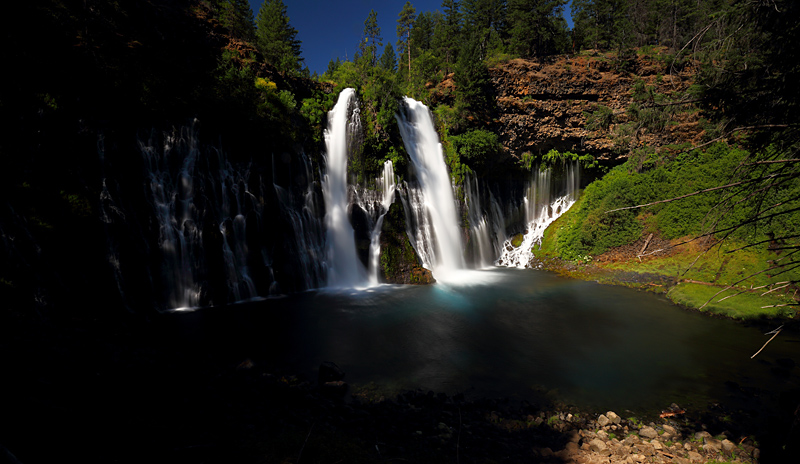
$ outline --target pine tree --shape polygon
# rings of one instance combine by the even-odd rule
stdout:
[[[220,22],[229,30],[232,36],[244,41],[251,42],[255,40],[255,28],[253,14],[249,4],[246,0],[219,0],[217,7]]]
[[[260,9],[256,19],[256,32],[257,46],[267,62],[275,66],[279,71],[288,72],[300,72],[302,60],[300,55],[301,51],[300,45],[301,41],[296,39],[298,31],[290,25],[286,7],[282,0],[265,0]]]
[[[364,28],[363,37],[359,44],[358,48],[361,56],[369,59],[370,66],[374,67],[377,63],[377,48],[384,45],[380,36],[380,28],[377,21],[377,14],[373,8],[364,23]]]
[[[462,18],[459,9],[459,4],[457,0],[443,0],[442,4],[443,16],[442,20],[438,22],[435,28],[433,40],[433,46],[437,51],[439,57],[444,63],[444,69],[445,73],[449,73],[457,58],[457,53],[460,43],[462,24]]]
[[[490,50],[502,49],[502,35],[504,34],[506,25],[506,0],[463,0],[462,7],[467,33],[472,37],[478,37],[479,52],[481,58],[485,58]]]
[[[382,54],[379,64],[382,68],[393,73],[397,71],[397,61],[393,46],[389,43],[387,43]]]
[[[410,35],[416,19],[416,12],[411,3],[407,1],[402,10],[399,14],[397,30],[398,39],[397,44],[398,50],[401,55],[407,54],[408,58],[408,71],[409,77],[411,72],[411,47],[410,45],[411,39]]]
[[[487,68],[480,58],[480,48],[477,37],[473,37],[467,41],[459,52],[459,57],[455,69],[456,97],[455,106],[456,112],[464,118],[472,114],[487,112],[491,106],[491,98],[489,94],[489,76]]]
[[[562,15],[566,0],[508,0],[508,19],[510,38],[510,50],[524,57],[540,56],[562,52],[560,47],[566,34],[565,25]]]

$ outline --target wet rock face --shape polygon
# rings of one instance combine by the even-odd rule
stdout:
[[[381,234],[380,269],[379,276],[383,282],[398,284],[431,284],[436,282],[429,270],[424,268],[420,265],[420,261],[405,231],[405,218],[401,202],[394,202],[384,218]]]
[[[592,131],[586,129],[587,116],[602,105],[612,110],[615,124],[627,122],[626,110],[633,100],[632,86],[638,79],[656,87],[656,92],[674,95],[687,89],[693,83],[693,74],[688,71],[670,73],[663,64],[653,58],[638,57],[636,63],[627,71],[616,70],[611,58],[599,54],[592,56],[560,57],[550,62],[537,62],[520,59],[502,63],[489,71],[497,97],[498,116],[496,129],[502,143],[512,157],[520,158],[523,153],[544,154],[552,149],[592,154],[597,159],[610,161],[628,156],[614,147],[613,126]],[[689,116],[659,133],[639,131],[635,134],[635,144],[643,146],[657,146],[696,139],[702,131],[697,125],[697,116]]]

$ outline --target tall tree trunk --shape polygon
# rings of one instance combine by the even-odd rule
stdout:
[[[408,47],[408,73],[409,83],[411,80],[411,47],[410,30],[409,30],[407,42],[408,42],[407,49]]]

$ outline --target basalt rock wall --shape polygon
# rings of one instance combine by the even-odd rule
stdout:
[[[611,56],[590,52],[574,57],[564,56],[542,61],[517,59],[502,63],[489,70],[495,92],[498,112],[494,129],[500,136],[501,142],[512,157],[520,158],[526,151],[535,155],[544,154],[553,149],[563,152],[588,153],[608,163],[622,162],[636,147],[649,146],[656,147],[665,145],[699,140],[703,130],[699,126],[697,113],[680,112],[670,116],[671,120],[663,130],[654,131],[634,126],[624,145],[619,142],[622,136],[617,126],[632,121],[628,109],[634,99],[632,88],[638,80],[654,88],[656,93],[667,95],[670,100],[686,99],[686,91],[694,81],[694,68],[686,66],[679,70],[666,59],[659,59],[659,55],[639,55],[623,69]],[[614,122],[608,127],[592,131],[587,129],[587,116],[602,106],[612,109]]]

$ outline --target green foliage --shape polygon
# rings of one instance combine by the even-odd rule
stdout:
[[[555,234],[557,243],[553,252],[566,259],[575,259],[579,256],[600,254],[613,247],[631,243],[640,237],[645,228],[667,239],[697,235],[713,227],[723,230],[744,222],[758,205],[747,201],[743,192],[736,193],[733,200],[740,199],[735,208],[722,209],[717,206],[722,198],[731,194],[716,192],[688,196],[681,200],[658,204],[645,209],[608,212],[613,209],[634,206],[685,195],[727,183],[731,175],[749,154],[720,143],[712,146],[706,151],[685,153],[672,161],[643,172],[622,165],[613,169],[601,179],[587,186],[579,203],[560,220]],[[800,221],[800,215],[786,209],[787,213],[772,219],[769,224],[751,224],[737,229],[732,235],[742,240],[764,240],[771,232],[780,235],[794,221]],[[792,178],[772,194],[770,201],[779,204],[800,195],[800,181]],[[638,162],[630,159],[628,163]]]
[[[552,148],[549,152],[542,156],[542,161],[540,169],[544,169],[562,166],[569,162],[578,162],[585,169],[594,169],[599,167],[599,163],[592,155],[588,154],[579,155],[571,152],[560,152]],[[523,156],[523,164],[525,161],[525,153]]]
[[[502,152],[503,148],[498,139],[497,135],[486,130],[480,129],[469,131],[460,135],[449,137],[454,149],[462,161],[468,165],[473,171],[481,172],[485,167],[487,160],[497,156]]]
[[[251,67],[249,62],[240,60],[236,51],[225,49],[219,59],[217,67],[214,74],[215,78],[216,96],[221,100],[227,100],[238,105],[243,108],[251,108],[256,98],[256,93],[255,74]]]
[[[611,125],[615,122],[615,117],[612,109],[606,106],[599,104],[595,106],[595,110],[591,113],[585,113],[586,121],[586,129],[591,131],[602,130],[608,130]]]
[[[534,164],[536,160],[536,156],[529,152],[523,152],[520,162],[523,168],[529,171],[533,169]]]

